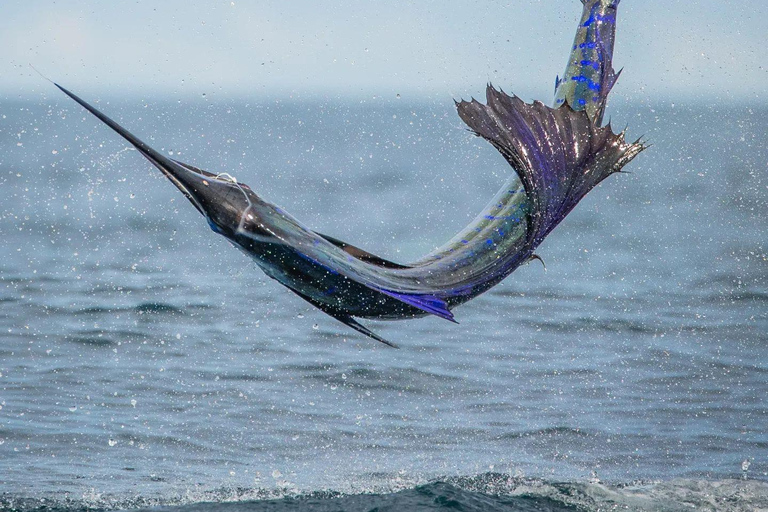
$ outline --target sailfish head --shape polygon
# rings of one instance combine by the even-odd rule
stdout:
[[[232,239],[246,214],[250,211],[253,216],[253,206],[263,203],[247,185],[238,182],[228,174],[214,174],[167,157],[142,141],[93,106],[60,85],[54,84],[61,90],[124,138],[167,177],[205,218],[212,229],[216,232]]]
[[[221,174],[217,175],[178,161],[167,159],[169,162],[159,162],[145,154],[148,159],[175,185],[190,202],[206,219],[212,230],[229,238],[233,238],[244,217],[254,204],[261,202],[247,185],[237,182],[235,178],[227,174]]]

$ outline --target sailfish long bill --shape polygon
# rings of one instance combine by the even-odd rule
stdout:
[[[322,311],[358,331],[388,345],[393,345],[358,322],[355,318],[402,319],[431,315],[455,322],[452,309],[493,287],[533,256],[536,248],[590,190],[611,174],[618,172],[645,147],[640,141],[630,143],[601,123],[608,96],[618,76],[611,66],[618,0],[583,0],[583,13],[564,76],[556,80],[555,103],[552,108],[539,102],[529,104],[488,84],[485,105],[475,100],[455,103],[460,117],[474,133],[491,143],[507,160],[515,173],[481,213],[450,241],[416,261],[406,264],[394,263],[348,243],[310,229],[282,209],[260,198],[251,188],[225,173],[211,173],[165,156],[147,145],[86,101],[57,84],[61,90],[121,136],[160,170],[206,219],[211,228],[246,253],[268,275]]]

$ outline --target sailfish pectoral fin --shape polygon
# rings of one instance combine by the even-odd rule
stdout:
[[[399,349],[399,346],[379,336],[358,322],[352,317],[348,315],[336,314],[330,313],[327,311],[323,311],[330,316],[341,322],[360,333],[365,335],[392,348]]]
[[[351,315],[331,310],[326,306],[318,302],[304,294],[288,286],[285,286],[288,288],[298,296],[328,315],[360,333],[365,335],[392,348],[399,349],[400,347],[394,343],[383,338],[370,330],[355,320]]]

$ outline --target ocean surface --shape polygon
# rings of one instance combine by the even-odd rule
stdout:
[[[653,146],[591,193],[536,251],[545,260],[522,267],[496,288],[455,310],[458,326],[437,318],[364,324],[403,347],[397,351],[365,338],[319,312],[270,279],[219,236],[159,172],[98,121],[53,88],[46,97],[0,100],[0,510],[162,509],[175,510],[749,510],[768,509],[768,125],[768,105],[676,103],[648,98],[632,103],[617,96],[607,114],[633,139],[643,135]],[[97,105],[144,140],[180,160],[214,172],[228,172],[312,227],[397,262],[411,261],[447,240],[475,216],[512,171],[494,149],[465,130],[450,99],[371,98],[363,100],[266,100],[111,98],[105,92]]]

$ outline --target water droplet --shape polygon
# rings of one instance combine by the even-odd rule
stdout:
[[[136,399],[132,399],[130,402],[133,407],[135,408],[137,404],[137,400]]]
[[[398,94],[396,94],[396,98],[399,99],[401,98],[401,96],[398,92]]]
[[[58,151],[56,150],[52,150],[52,154],[54,155],[58,154]]]
[[[112,447],[116,446],[118,442],[119,441],[114,440],[110,438],[108,441],[109,446]]]
[[[276,469],[272,471],[272,477],[275,478],[279,478],[283,475],[282,474],[279,470]]]
[[[343,380],[346,380],[347,379],[347,375],[344,373],[342,373],[342,376],[341,376]]]
[[[318,330],[319,329],[319,325],[317,324],[313,324],[312,328],[315,330]]]
[[[299,313],[297,316],[297,318],[301,319],[304,318],[304,314]]]
[[[202,93],[202,97],[206,97],[206,93]]]
[[[70,408],[69,406],[69,411],[71,412],[75,412],[77,410],[77,406],[71,406]]]

